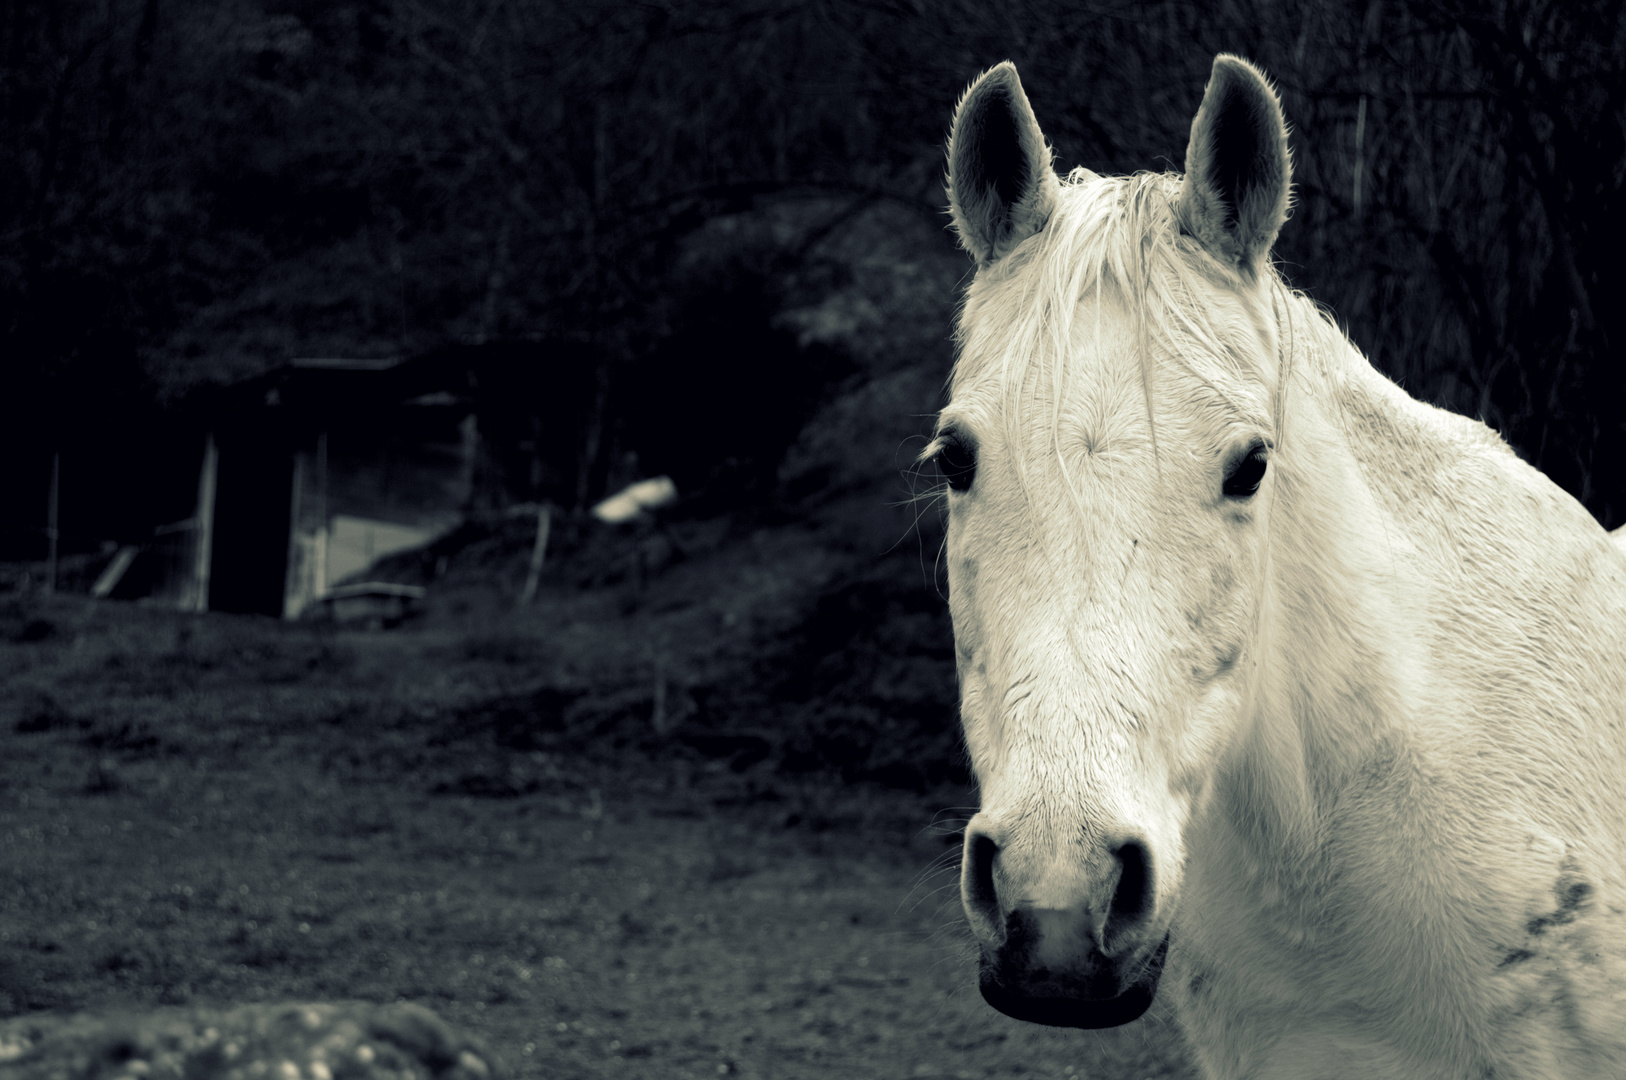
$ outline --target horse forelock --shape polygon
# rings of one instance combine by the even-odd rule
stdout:
[[[939,431],[952,425],[963,402],[978,397],[995,404],[1007,443],[1020,446],[1023,426],[1036,423],[1044,406],[1051,447],[1065,475],[1067,464],[1061,453],[1063,404],[1081,330],[1095,342],[1103,341],[1102,310],[1112,305],[1122,313],[1138,361],[1147,436],[1156,470],[1162,469],[1153,401],[1165,364],[1178,366],[1205,409],[1217,407],[1256,427],[1274,429],[1280,422],[1283,322],[1294,317],[1276,307],[1280,281],[1272,271],[1264,289],[1250,289],[1202,251],[1196,240],[1180,232],[1176,204],[1181,178],[1173,173],[1104,177],[1078,169],[1066,179],[1057,208],[1043,229],[1001,260],[981,270],[964,297],[957,335],[958,358],[950,380],[951,404],[940,419]],[[1076,320],[1082,305],[1094,298],[1094,326],[1079,327]]]

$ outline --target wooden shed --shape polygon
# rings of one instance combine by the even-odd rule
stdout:
[[[155,528],[151,544],[116,555],[92,590],[98,595],[146,597],[187,610],[257,613],[295,618],[332,589],[386,554],[427,543],[461,522],[474,494],[479,445],[478,421],[471,400],[451,389],[423,389],[412,366],[392,359],[300,359],[215,393],[198,414],[204,421],[198,441],[196,502],[189,518]]]
[[[450,347],[407,359],[298,359],[236,384],[200,393],[156,428],[157,437],[84,448],[85,462],[63,472],[65,499],[86,498],[81,477],[120,461],[144,486],[128,492],[132,521],[105,525],[123,546],[105,561],[91,592],[183,608],[297,617],[342,585],[353,600],[358,574],[380,557],[430,542],[474,512],[493,512],[512,502],[580,505],[603,486],[603,389],[593,354],[580,346],[555,341]],[[75,540],[113,548],[103,533]],[[169,522],[153,514],[187,513]]]

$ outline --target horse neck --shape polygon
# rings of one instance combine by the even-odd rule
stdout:
[[[1408,649],[1402,610],[1414,603],[1403,557],[1397,559],[1393,542],[1400,532],[1387,509],[1387,493],[1372,490],[1370,472],[1362,467],[1360,440],[1368,434],[1348,422],[1338,403],[1354,392],[1389,409],[1403,408],[1361,354],[1313,312],[1296,312],[1297,342],[1291,359],[1268,525],[1265,585],[1260,609],[1253,680],[1245,722],[1221,783],[1217,808],[1248,850],[1309,872],[1326,840],[1328,822],[1341,795],[1377,755],[1393,755],[1403,740],[1413,651]]]

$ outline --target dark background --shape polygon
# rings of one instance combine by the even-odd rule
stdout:
[[[772,487],[777,460],[830,384],[849,372],[839,355],[802,356],[777,318],[787,308],[840,284],[840,266],[817,265],[814,249],[878,204],[942,225],[942,141],[956,95],[980,69],[1010,57],[1018,66],[1061,165],[1102,171],[1181,167],[1186,132],[1214,52],[1239,51],[1277,79],[1293,130],[1295,216],[1277,251],[1289,279],[1331,308],[1374,362],[1414,394],[1486,420],[1611,527],[1626,521],[1622,381],[1621,177],[1626,173],[1626,23],[1619,2],[1398,3],[814,2],[504,3],[503,0],[11,0],[0,9],[0,427],[11,464],[4,486],[5,544],[13,557],[38,557],[50,452],[89,444],[160,455],[171,411],[203,387],[252,376],[296,356],[408,356],[491,343],[508,348],[519,402],[568,386],[581,412],[567,502],[600,495],[632,451],[637,473],[673,472],[686,492],[717,482],[743,498]],[[64,508],[65,545],[80,547],[130,529],[122,503],[153,502],[121,473],[118,461],[74,468],[99,510]],[[707,225],[792,204],[810,207],[792,239],[718,238]],[[571,349],[568,372],[548,375],[561,343]],[[153,471],[126,452],[124,473]]]

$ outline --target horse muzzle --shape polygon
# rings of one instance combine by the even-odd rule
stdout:
[[[1007,918],[1005,940],[999,946],[983,948],[978,985],[985,1000],[998,1011],[1019,1020],[1051,1026],[1099,1029],[1129,1024],[1147,1011],[1155,997],[1170,941],[1167,933],[1149,954],[1114,959],[1089,946],[1072,951],[1063,961],[1042,946],[1047,924],[1055,924],[1064,913],[1015,911]]]
[[[1155,995],[1169,943],[1167,931],[1158,937],[1154,918],[1153,861],[1149,842],[1132,834],[1037,861],[1019,857],[1015,867],[1002,867],[1006,855],[996,830],[975,818],[968,828],[962,867],[962,898],[969,922],[982,947],[979,984],[987,1003],[1015,1019],[1054,1026],[1102,1028],[1127,1024],[1145,1013]]]

